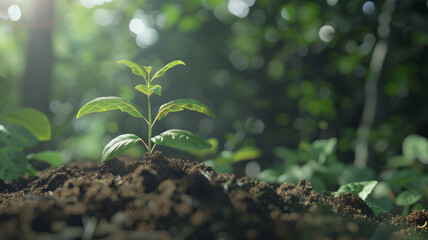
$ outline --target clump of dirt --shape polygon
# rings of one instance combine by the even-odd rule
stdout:
[[[208,166],[195,162],[167,157],[156,151],[150,157],[144,156],[141,160],[133,162],[115,159],[103,163],[97,166],[89,163],[72,163],[66,166],[44,172],[41,176],[32,178],[23,177],[11,183],[0,182],[0,231],[3,239],[292,239],[370,239],[377,236],[391,237],[418,236],[427,232],[427,211],[414,211],[405,218],[377,219],[365,202],[351,194],[344,194],[336,198],[327,193],[316,193],[309,182],[302,180],[296,185],[286,184],[275,186],[244,177],[239,178],[232,174],[217,174]]]

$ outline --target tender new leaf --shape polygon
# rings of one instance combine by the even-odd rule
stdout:
[[[150,93],[149,91],[149,87],[148,89],[147,85],[138,85],[134,88],[137,90],[149,96],[153,93],[157,94],[157,95],[161,96],[161,92],[162,88],[160,85],[151,85],[150,88]]]
[[[141,112],[135,104],[126,99],[118,97],[101,97],[93,100],[88,103],[81,108],[78,113],[76,118],[79,118],[87,114],[91,113],[102,112],[106,111],[119,109],[123,112],[125,112],[133,116],[133,117],[142,118],[143,116]]]
[[[158,71],[155,74],[152,79],[152,80],[156,78],[158,78],[164,75],[166,71],[173,67],[177,65],[185,65],[185,63],[179,60],[175,60],[175,61],[169,63],[162,68]]]
[[[178,99],[162,105],[159,109],[158,114],[158,118],[159,120],[165,117],[168,113],[181,111],[185,109],[191,110],[203,113],[204,114],[213,118],[216,118],[214,112],[201,102],[197,100],[191,99]]]
[[[129,60],[122,60],[117,63],[121,63],[127,65],[132,71],[132,73],[138,76],[143,76],[143,77],[145,80],[147,76],[146,74],[139,65],[134,62],[133,62]]]

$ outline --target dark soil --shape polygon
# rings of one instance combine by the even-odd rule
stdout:
[[[149,157],[145,156],[139,161],[131,162],[115,159],[99,165],[92,163],[75,163],[45,172],[38,178],[23,177],[9,184],[0,181],[0,239],[7,239],[216,239],[368,239],[424,239],[428,230],[428,211],[414,211],[405,218],[396,216],[375,217],[371,209],[360,199],[351,194],[344,194],[335,199],[328,193],[315,193],[310,183],[302,179],[297,185],[283,184],[278,187],[245,178],[237,178],[233,175],[216,174],[210,167],[194,162],[165,157],[157,151]]]

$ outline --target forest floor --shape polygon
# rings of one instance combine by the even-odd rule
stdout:
[[[414,211],[405,217],[386,215],[376,218],[371,209],[360,199],[351,194],[343,194],[336,198],[326,192],[320,193],[314,192],[309,182],[302,180],[296,185],[286,184],[276,186],[228,174],[217,174],[208,166],[195,162],[167,157],[156,151],[151,157],[144,156],[141,160],[133,162],[115,159],[103,163],[75,162],[59,168],[43,172],[39,177],[23,177],[9,184],[0,181],[0,227],[1,239],[191,239],[360,239],[424,239],[428,233],[428,211]]]

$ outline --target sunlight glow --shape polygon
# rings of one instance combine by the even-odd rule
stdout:
[[[114,0],[80,0],[80,4],[85,7],[88,8],[93,8],[93,7],[101,5],[105,3],[111,2]]]
[[[255,0],[230,0],[228,4],[228,8],[229,12],[236,16],[240,18],[243,18],[247,16],[249,12],[249,8],[255,3]]]
[[[8,9],[8,13],[10,20],[14,21],[18,21],[21,18],[22,14],[20,7],[17,5],[11,5]]]

